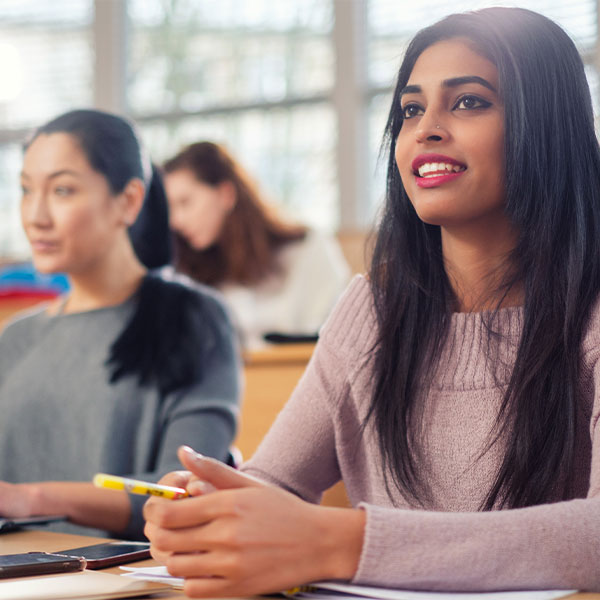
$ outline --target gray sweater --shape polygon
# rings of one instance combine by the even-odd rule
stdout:
[[[0,337],[0,479],[15,483],[48,480],[89,481],[97,471],[155,481],[168,471],[181,468],[176,456],[178,445],[187,444],[209,456],[224,459],[235,434],[240,386],[238,355],[234,346],[230,322],[219,301],[206,292],[202,305],[213,323],[216,334],[201,381],[162,397],[156,385],[140,385],[136,377],[128,375],[111,384],[106,362],[111,344],[117,338],[135,309],[135,298],[117,306],[80,313],[49,316],[45,307],[15,321],[7,327]],[[141,538],[143,531],[142,507],[146,497],[131,496],[132,516],[124,537]],[[204,335],[200,319],[190,318],[190,324],[198,323],[197,336]]]

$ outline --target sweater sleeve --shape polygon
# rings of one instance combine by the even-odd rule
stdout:
[[[393,509],[362,503],[358,506],[366,511],[366,526],[361,558],[353,583],[370,584],[412,589],[458,591],[485,591],[517,589],[561,589],[600,590],[600,572],[597,567],[600,554],[600,428],[597,421],[600,410],[600,365],[597,359],[593,368],[594,406],[591,424],[592,453],[590,486],[587,497],[531,507],[487,512],[457,513]]]
[[[359,505],[368,515],[360,563],[353,582],[411,589],[457,591],[486,591],[518,589],[564,589],[597,590],[600,586],[597,564],[600,553],[600,498],[588,498],[526,508],[480,513],[446,513],[392,509],[363,504]]]
[[[161,429],[151,469],[129,474],[133,478],[156,481],[168,472],[181,469],[176,450],[183,444],[188,445],[204,455],[225,460],[236,433],[241,386],[240,363],[231,323],[223,307],[215,300],[211,300],[211,317],[214,333],[214,340],[206,362],[201,380],[186,388],[172,393],[163,400],[160,418]],[[125,532],[121,532],[119,536],[139,538],[142,534],[144,524],[142,510],[146,497],[130,495],[132,511],[130,522]],[[198,324],[198,335],[203,335],[202,327]]]

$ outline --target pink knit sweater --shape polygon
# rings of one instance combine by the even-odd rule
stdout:
[[[376,323],[368,281],[359,276],[354,279],[322,330],[319,343],[302,379],[252,459],[243,466],[245,471],[291,491],[310,502],[318,502],[323,491],[343,478],[352,505],[366,510],[367,517],[363,548],[354,583],[432,590],[467,591],[552,588],[600,590],[600,428],[596,427],[600,409],[600,314],[594,313],[583,346],[584,367],[581,384],[581,429],[578,435],[576,474],[577,499],[519,509],[477,512],[498,468],[502,443],[478,458],[488,441],[502,395],[500,387],[507,382],[510,368],[494,377],[486,360],[486,337],[480,313],[454,313],[449,335],[425,403],[425,457],[428,480],[435,501],[426,511],[409,505],[399,494],[394,499],[395,507],[387,495],[374,431],[369,427],[361,434],[361,427],[372,392],[372,373],[365,358],[375,339]],[[513,363],[523,319],[520,307],[500,310],[499,327],[505,337],[500,351],[509,365]]]

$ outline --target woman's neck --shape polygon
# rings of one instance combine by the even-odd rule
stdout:
[[[511,254],[517,243],[517,234],[507,222],[492,229],[488,228],[479,230],[475,228],[450,229],[442,228],[442,248],[446,271],[456,298],[455,311],[460,312],[476,312],[522,304],[523,298],[522,286],[517,282],[507,288],[513,267]]]
[[[112,252],[102,261],[81,272],[69,274],[71,289],[66,301],[62,308],[62,313],[77,313],[121,304],[135,293],[147,271],[137,258],[130,246],[118,252]]]

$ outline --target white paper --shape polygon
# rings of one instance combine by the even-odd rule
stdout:
[[[476,592],[471,593],[461,592],[428,592],[392,589],[377,587],[360,586],[327,582],[314,583],[315,591],[304,592],[298,595],[311,600],[340,598],[340,594],[348,598],[371,598],[383,600],[552,600],[573,594],[578,590],[546,590],[524,591]],[[334,595],[327,595],[328,590],[338,593]]]
[[[515,591],[459,593],[400,590],[377,587],[361,586],[328,582],[319,582],[306,587],[315,589],[310,591],[303,591],[293,596],[313,600],[333,600],[337,598],[371,598],[381,600],[553,600],[573,594],[578,590],[553,590]],[[124,576],[151,581],[167,583],[175,587],[182,588],[184,579],[175,577],[169,574],[165,566],[141,568],[120,567],[127,572]],[[329,590],[336,594],[328,594]]]
[[[149,567],[144,567],[138,568],[121,566],[121,570],[128,571],[121,576],[147,581],[164,583],[173,586],[171,587],[182,589],[184,584],[184,578],[175,577],[169,574],[165,566]]]
[[[5,600],[66,600],[73,599],[96,600],[112,598],[138,597],[152,592],[169,590],[169,588],[138,580],[127,580],[118,575],[94,571],[86,570],[74,573],[61,574],[4,580],[0,582],[0,599]]]

